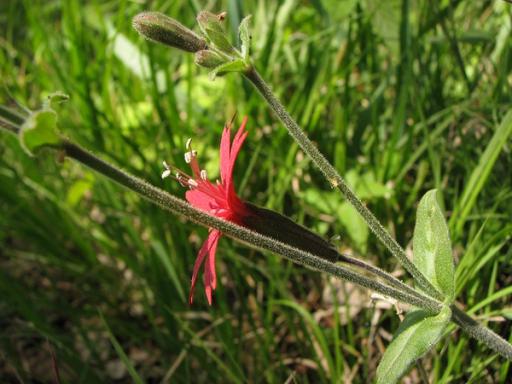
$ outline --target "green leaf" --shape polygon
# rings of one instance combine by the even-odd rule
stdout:
[[[450,320],[451,316],[451,311],[448,306],[444,306],[439,314],[435,316],[428,316],[427,311],[419,310],[408,313],[398,330],[393,340],[386,350],[381,360],[377,369],[377,384],[389,384],[396,383],[404,373],[405,374],[413,362],[421,357],[426,353],[438,342]]]
[[[45,108],[50,109],[54,108],[63,103],[68,101],[69,99],[69,95],[59,91],[51,93],[47,96],[47,100],[43,103],[43,109]]]
[[[379,2],[368,0],[363,1],[365,12],[369,17],[376,34],[381,37],[386,45],[395,52],[399,51],[400,26],[401,18],[401,0],[392,0],[384,2]]]
[[[209,74],[212,80],[217,76],[221,76],[227,73],[232,72],[241,72],[246,70],[246,65],[244,61],[240,59],[238,59],[221,65],[212,70]]]
[[[57,128],[57,115],[55,111],[48,108],[43,109],[32,113],[30,115],[21,127],[19,134],[19,138],[21,146],[32,157],[37,150],[45,146],[58,144],[60,141],[60,137]]]
[[[414,231],[413,244],[413,260],[415,265],[427,278],[430,282],[444,294],[447,301],[452,302],[454,297],[455,285],[454,272],[454,268],[450,238],[448,228],[443,214],[436,197],[437,190],[431,190],[424,195],[419,204],[417,211],[416,223]]]
[[[247,61],[249,57],[249,54],[251,42],[251,35],[249,29],[249,22],[252,16],[250,15],[249,15],[242,20],[239,26],[239,33],[241,44],[241,53],[243,58]]]
[[[343,224],[358,250],[363,254],[365,254],[367,250],[367,246],[369,234],[369,230],[367,224],[362,218],[357,211],[351,204],[347,202],[342,202],[338,207],[337,211],[339,220]]]

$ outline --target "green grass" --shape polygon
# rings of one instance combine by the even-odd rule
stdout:
[[[253,56],[258,69],[321,150],[354,185],[369,206],[405,247],[411,241],[416,204],[428,188],[441,189],[457,260],[458,298],[468,310],[504,337],[511,339],[512,205],[510,118],[503,120],[512,105],[512,70],[511,6],[505,2],[355,1],[166,1],[56,1],[13,1],[0,2],[0,80],[14,98],[35,109],[45,94],[59,90],[70,95],[70,101],[59,108],[60,125],[64,133],[106,159],[178,195],[185,193],[177,183],[160,180],[162,159],[186,169],[183,156],[185,140],[192,136],[202,162],[212,177],[216,174],[221,127],[235,113],[249,116],[250,137],[237,162],[236,179],[243,198],[286,214],[327,237],[341,234],[340,247],[391,271],[398,266],[306,159],[252,87],[235,74],[211,82],[189,55],[144,41],[131,29],[131,18],[141,10],[160,10],[195,29],[195,14],[206,5],[212,11],[228,10],[228,27],[236,39],[236,26],[244,15],[253,14]],[[206,230],[172,216],[69,160],[61,164],[53,153],[27,158],[14,137],[0,132],[0,382],[53,382],[51,344],[63,382],[264,382],[371,382],[381,355],[399,321],[393,308],[371,303],[368,295],[282,260],[223,238],[218,253],[219,284],[213,306],[209,308],[199,285],[193,307],[186,304],[192,266]],[[457,330],[422,360],[432,382],[508,382],[512,376],[509,364]],[[0,103],[11,103],[7,92],[2,92]],[[419,381],[416,367],[409,375]]]

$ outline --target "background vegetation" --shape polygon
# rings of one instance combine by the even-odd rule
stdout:
[[[66,134],[108,160],[181,196],[184,192],[178,184],[160,179],[162,159],[186,169],[183,157],[185,140],[191,136],[211,177],[218,174],[218,147],[222,125],[235,113],[250,115],[248,142],[237,163],[236,180],[243,198],[284,213],[327,237],[339,235],[339,248],[393,271],[396,262],[380,247],[353,211],[302,154],[252,87],[236,74],[210,82],[206,72],[195,67],[192,56],[144,41],[131,29],[131,18],[142,10],[159,10],[194,28],[198,10],[228,11],[227,26],[236,40],[236,27],[244,15],[253,14],[253,57],[258,68],[303,127],[404,246],[411,241],[416,203],[427,188],[441,188],[455,248],[458,296],[468,310],[510,341],[512,274],[510,238],[512,233],[512,141],[496,127],[512,105],[512,74],[511,5],[503,1],[461,1],[395,0],[380,3],[367,0],[149,1],[9,0],[0,2],[0,79],[16,100],[35,109],[47,93],[60,90],[72,97],[60,110],[60,126]],[[50,152],[36,158],[26,157],[13,136],[0,134],[0,382],[55,382],[53,365],[58,365],[62,382],[85,383],[120,382],[371,382],[379,359],[399,321],[394,307],[382,300],[372,301],[368,293],[290,264],[273,255],[256,252],[224,238],[220,243],[218,268],[221,283],[209,308],[200,288],[193,306],[186,304],[193,261],[206,231],[173,217],[70,160],[62,163]],[[512,381],[511,365],[457,331],[421,362],[435,383]],[[415,383],[420,380],[416,367],[407,377]],[[6,91],[1,93],[0,103],[11,103]],[[399,268],[395,274],[407,278]]]

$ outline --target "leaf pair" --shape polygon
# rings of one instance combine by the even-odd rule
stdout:
[[[18,135],[21,146],[31,156],[40,149],[46,146],[53,146],[61,143],[61,138],[57,126],[57,114],[53,108],[55,104],[59,104],[68,99],[68,96],[58,92],[48,96],[47,100],[44,104],[42,109],[30,113],[28,117],[22,125]]]
[[[423,310],[411,311],[405,318],[387,349],[377,369],[377,383],[396,383],[414,362],[429,351],[440,339],[451,318],[451,311],[449,305],[453,302],[455,289],[454,269],[449,231],[441,209],[437,201],[436,190],[431,190],[424,195],[418,206],[413,241],[413,260],[416,267],[423,273],[430,283],[444,295],[445,302],[441,311],[435,317]]]
[[[250,59],[249,57],[250,43],[249,21],[251,16],[245,17],[241,22],[239,26],[239,34],[241,42],[241,49],[239,52],[229,41],[223,25],[225,13],[216,15],[206,11],[201,11],[197,18],[202,34],[208,41],[210,45],[208,48],[196,52],[195,59],[196,64],[211,69],[210,76],[213,80],[216,76],[220,76],[232,72],[242,72],[250,68]]]

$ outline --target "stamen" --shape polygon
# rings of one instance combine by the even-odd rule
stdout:
[[[175,176],[177,181],[179,182],[181,186],[186,187],[188,187],[189,186],[187,182],[188,182],[189,179],[188,179],[182,175],[178,172],[176,172]]]
[[[193,150],[186,152],[184,155],[185,160],[187,164],[191,163],[192,159],[196,157],[197,155],[197,151]]]
[[[187,151],[192,151],[191,142],[192,142],[192,138],[188,138],[186,142],[185,149],[186,147]]]
[[[180,183],[180,185],[184,187],[195,188],[199,186],[199,183],[193,178],[176,167],[168,164],[166,161],[163,161],[164,170],[161,175],[162,179],[166,178],[170,176]],[[185,159],[188,163],[192,163],[192,168],[198,168],[197,163],[196,157],[197,153],[193,150],[185,153]],[[202,180],[206,180],[206,170],[201,175]],[[198,173],[195,177],[197,179],[199,176],[199,170]],[[189,140],[186,145],[190,146]],[[175,175],[172,175],[172,172],[175,172]]]
[[[207,179],[207,174],[206,169],[205,171],[204,169],[200,171],[200,175],[201,179],[206,181]]]
[[[188,179],[187,181],[190,187],[198,187],[199,184],[193,179]]]

